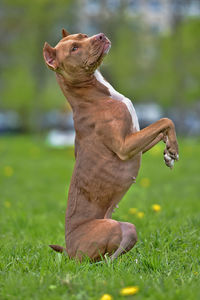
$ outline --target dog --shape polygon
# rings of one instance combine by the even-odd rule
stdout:
[[[75,140],[75,156],[76,160],[69,190],[66,214],[66,229],[65,234],[66,248],[56,245],[49,245],[53,250],[60,252],[66,251],[70,258],[75,258],[81,261],[86,255],[93,261],[98,261],[104,258],[106,254],[112,260],[132,249],[138,240],[135,226],[127,222],[119,222],[112,219],[112,212],[126,192],[135,181],[140,167],[142,154],[149,150],[161,140],[165,142],[164,159],[166,165],[171,168],[178,159],[178,146],[174,124],[169,118],[163,118],[140,131],[137,115],[132,103],[129,99],[116,91],[104,78],[98,69],[111,47],[111,41],[102,33],[89,37],[85,34],[70,34],[63,28],[62,38],[55,47],[51,47],[48,43],[44,43],[43,54],[46,65],[55,72],[58,83],[64,95],[67,99],[72,109],[76,135]]]

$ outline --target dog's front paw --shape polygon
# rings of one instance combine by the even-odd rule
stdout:
[[[164,159],[166,166],[167,166],[172,169],[174,165],[175,160],[170,157],[168,153],[165,153],[164,155]]]
[[[172,169],[174,165],[175,160],[178,161],[179,157],[178,153],[174,153],[169,151],[170,150],[165,149],[164,152],[164,159],[165,163],[168,167]]]
[[[165,163],[168,167],[172,169],[174,165],[174,162],[179,160],[178,148],[178,144],[176,140],[172,141],[169,140],[167,136],[166,136],[164,140],[165,144],[166,142],[166,147],[164,151],[164,159]]]

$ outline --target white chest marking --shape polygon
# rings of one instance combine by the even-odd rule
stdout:
[[[97,80],[102,84],[107,87],[110,93],[111,97],[112,97],[117,100],[122,101],[126,106],[130,114],[132,119],[133,126],[138,132],[140,129],[138,119],[136,113],[136,112],[132,103],[131,100],[125,97],[114,89],[103,77],[101,73],[97,70],[96,70],[94,74]]]

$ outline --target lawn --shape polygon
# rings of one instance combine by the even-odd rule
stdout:
[[[103,294],[110,294],[115,299],[157,299],[161,300],[180,299],[200,299],[200,140],[180,140],[180,160],[172,171],[165,166],[162,153],[164,145],[160,144],[143,156],[142,165],[136,184],[132,187],[121,202],[113,217],[117,220],[133,222],[136,226],[139,240],[137,244],[130,252],[113,262],[93,264],[86,260],[81,264],[63,255],[53,252],[47,245],[52,243],[64,245],[64,219],[68,190],[74,162],[73,148],[57,149],[50,149],[41,137],[19,136],[21,137],[1,137],[0,142],[0,299],[38,299],[51,300],[70,299],[100,299]],[[133,296],[120,296],[120,290],[128,286],[139,286],[139,292]],[[156,213],[151,207],[157,203],[162,209]]]

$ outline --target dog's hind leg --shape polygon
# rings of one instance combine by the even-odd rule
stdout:
[[[106,253],[113,260],[120,255],[125,253],[132,249],[135,244],[137,240],[137,236],[135,226],[132,224],[124,222],[120,222],[110,219],[96,219],[83,224],[74,231],[72,236],[68,238],[67,244],[68,246],[67,250],[69,257],[77,257],[81,262],[84,256],[89,257],[93,261],[98,261],[102,259]]]
[[[119,222],[121,228],[122,234],[122,238],[119,246],[117,250],[112,254],[111,259],[112,260],[113,260],[119,256],[129,251],[133,248],[137,241],[137,235],[135,226],[133,224],[126,222]]]
[[[76,258],[80,261],[82,261],[84,257],[88,257],[93,261],[99,261],[103,259],[105,254],[109,254],[107,255],[110,256],[117,250],[121,242],[122,238],[122,232],[120,224],[116,221],[111,219],[94,219],[78,226],[70,235],[67,235],[66,246],[67,244],[67,252],[70,258]]]

